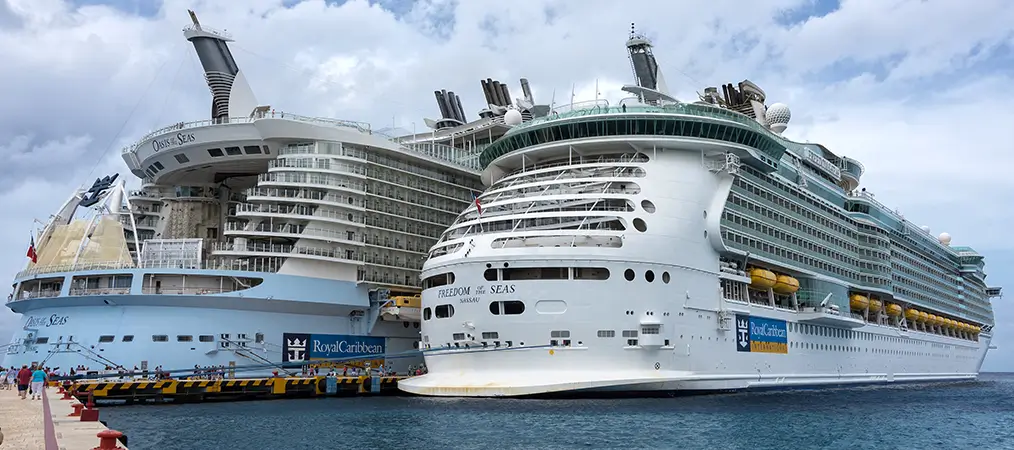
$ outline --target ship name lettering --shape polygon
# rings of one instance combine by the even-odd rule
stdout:
[[[787,330],[779,327],[771,327],[766,324],[762,324],[750,323],[751,327],[750,334],[757,336],[774,337],[783,338],[787,338]]]
[[[481,300],[480,299],[479,297],[467,297],[459,299],[459,303],[461,304],[472,303],[477,303]]]
[[[498,284],[496,285],[490,285],[489,290],[490,294],[511,294],[515,292],[515,284]]]
[[[187,143],[194,142],[196,138],[194,133],[183,133],[181,132],[171,136],[164,138],[153,140],[151,145],[154,151],[155,152],[183,145]]]
[[[61,326],[66,324],[70,316],[61,316],[54,314],[48,317],[38,317],[30,316],[24,327],[34,328],[41,327]]]
[[[462,287],[455,287],[440,289],[438,292],[438,298],[446,298],[467,296],[471,295],[471,286],[464,286]]]

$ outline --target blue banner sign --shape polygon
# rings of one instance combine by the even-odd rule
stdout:
[[[282,362],[308,362],[318,360],[342,360],[335,362],[340,365],[347,360],[350,364],[359,357],[369,360],[383,359],[386,349],[386,339],[382,337],[350,335],[311,334],[297,333],[284,333]]]
[[[736,342],[737,350],[743,352],[777,353],[782,354],[788,354],[787,326],[786,322],[781,320],[736,314]]]

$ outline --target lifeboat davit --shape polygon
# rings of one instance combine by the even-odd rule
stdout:
[[[914,309],[910,308],[905,311],[905,316],[906,320],[911,321],[919,321],[921,320],[921,316],[919,311],[918,311]]]
[[[792,277],[785,275],[779,275],[776,279],[776,283],[772,286],[772,290],[776,293],[782,295],[789,295],[798,291],[799,287],[799,281]]]
[[[899,317],[902,313],[902,308],[900,305],[888,303],[885,308],[888,316],[893,317]]]
[[[750,273],[751,282],[750,287],[757,289],[764,290],[771,288],[776,285],[777,279],[775,274],[768,270],[758,268],[750,269],[749,275]]]
[[[869,306],[869,301],[868,297],[858,294],[854,294],[850,296],[850,306],[852,310],[866,310]]]
[[[871,312],[876,312],[880,311],[882,307],[882,303],[879,300],[870,298],[869,303],[869,308]]]

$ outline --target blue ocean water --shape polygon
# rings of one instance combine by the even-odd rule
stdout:
[[[1014,374],[983,374],[977,382],[742,393],[655,399],[584,400],[443,399],[410,397],[338,398],[177,405],[104,407],[100,416],[110,427],[127,433],[130,450],[279,449],[600,449],[604,448],[649,449],[793,450],[798,449],[1014,449]]]

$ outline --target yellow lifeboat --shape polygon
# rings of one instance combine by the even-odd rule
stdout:
[[[772,288],[775,293],[783,295],[789,295],[799,290],[799,281],[792,277],[785,275],[780,275],[776,277],[776,282]]]
[[[885,308],[888,316],[893,317],[899,317],[902,313],[902,308],[900,305],[888,303]]]
[[[971,332],[974,334],[979,334],[981,331],[981,327],[977,326],[972,326],[972,328]]]
[[[940,324],[939,319],[941,319],[937,316],[932,314],[929,314],[927,321],[928,324],[933,325],[935,326]]]
[[[920,312],[914,309],[910,308],[905,311],[905,316],[906,320],[911,321],[919,321],[921,317]]]
[[[944,319],[946,320],[946,324],[949,329],[955,329],[956,327],[956,321],[952,319]]]
[[[868,297],[858,294],[852,294],[850,297],[850,306],[852,310],[866,310],[869,306],[869,301]]]
[[[930,314],[924,311],[920,311],[919,313],[920,317],[920,321],[925,323],[929,323],[930,318]]]
[[[749,275],[750,273],[751,282],[750,287],[757,289],[765,290],[774,287],[777,281],[777,278],[775,274],[768,270],[758,268],[750,269]]]
[[[966,332],[970,332],[972,327],[971,326],[970,324],[966,323],[961,323],[960,326],[961,330]]]
[[[869,303],[869,308],[871,312],[876,312],[880,311],[882,307],[882,303],[879,300],[870,298]]]

